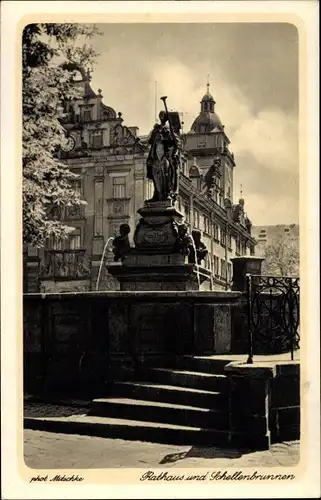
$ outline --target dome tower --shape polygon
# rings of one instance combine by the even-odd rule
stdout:
[[[200,114],[198,116],[194,121],[191,127],[190,133],[202,134],[206,133],[210,133],[216,129],[223,130],[223,126],[219,117],[215,111],[215,101],[209,90],[209,83],[207,83],[207,91],[200,102],[201,106]]]

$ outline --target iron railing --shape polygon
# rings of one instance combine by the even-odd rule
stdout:
[[[253,363],[253,354],[276,354],[290,351],[292,361],[294,358],[294,351],[299,348],[300,338],[299,330],[300,316],[300,286],[298,277],[285,277],[253,275],[247,275],[248,319],[248,363]]]

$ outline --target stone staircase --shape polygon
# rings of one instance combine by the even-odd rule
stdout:
[[[108,385],[107,396],[93,400],[88,416],[105,425],[105,433],[110,432],[110,437],[146,441],[150,441],[175,444],[200,444],[204,445],[227,444],[229,433],[228,391],[228,381],[223,368],[231,360],[214,359],[210,357],[195,357],[182,356],[166,366],[159,362],[145,368],[144,373],[139,380],[115,381]]]
[[[268,449],[272,442],[300,439],[300,381],[299,364],[286,361],[274,364],[265,363],[231,367],[235,375],[225,371],[226,365],[235,360],[235,356],[180,356],[173,360],[136,360],[134,369],[131,363],[113,363],[119,371],[110,368],[108,384],[92,384],[93,393],[84,401],[74,399],[81,385],[65,384],[67,400],[62,397],[64,392],[59,391],[54,402],[54,392],[47,392],[43,397],[39,394],[40,406],[31,407],[25,404],[24,428],[60,433],[88,435],[107,438],[154,442],[179,445],[224,446],[259,450]]]

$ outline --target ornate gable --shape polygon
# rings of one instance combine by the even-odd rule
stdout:
[[[108,106],[107,106],[101,102],[100,105],[100,114],[101,118],[103,121],[108,120],[115,120],[116,118],[116,113],[114,109]]]
[[[140,142],[139,138],[135,136],[129,128],[120,124],[118,124],[111,129],[110,136],[110,146],[113,154],[127,154],[143,152],[146,150],[146,146],[145,146]]]
[[[111,146],[117,146],[134,144],[136,139],[135,137],[128,127],[117,124],[111,131],[111,135],[110,142]]]

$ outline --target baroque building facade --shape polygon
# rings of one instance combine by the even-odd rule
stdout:
[[[59,153],[60,157],[79,177],[73,186],[87,203],[78,207],[66,207],[50,214],[54,218],[66,221],[74,230],[66,239],[59,241],[50,238],[43,249],[29,248],[25,266],[24,289],[29,292],[84,291],[99,289],[118,289],[118,283],[106,270],[101,261],[104,253],[103,264],[112,261],[111,238],[117,236],[120,224],[127,223],[131,229],[130,236],[131,242],[139,217],[137,211],[153,193],[153,183],[146,178],[146,160],[148,152],[148,136],[139,136],[139,129],[135,126],[126,126],[121,113],[104,104],[101,90],[95,93],[90,84],[90,74],[81,70],[78,84],[83,90],[83,97],[70,104],[64,126],[67,132],[68,143]],[[183,215],[189,230],[198,229],[208,250],[204,266],[211,276],[210,287],[216,289],[229,289],[232,278],[231,258],[238,256],[254,254],[255,241],[251,234],[251,223],[244,211],[244,198],[233,204],[233,171],[236,165],[233,154],[229,149],[230,143],[220,119],[215,110],[215,102],[207,86],[207,91],[201,101],[201,109],[189,132],[181,135],[182,144],[181,167],[179,174],[179,198],[176,206]],[[97,286],[98,273],[101,277]]]

